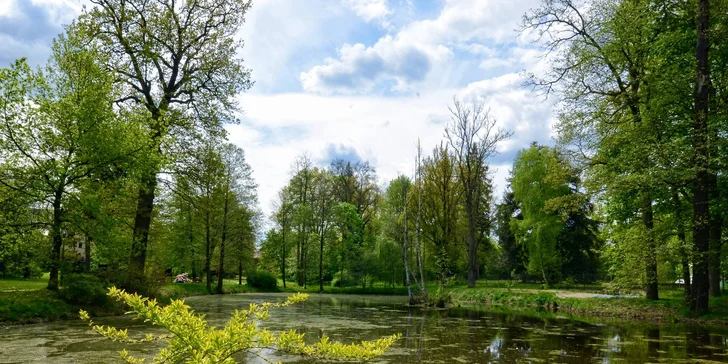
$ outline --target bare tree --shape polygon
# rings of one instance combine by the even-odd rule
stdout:
[[[479,218],[478,214],[483,208],[482,192],[487,182],[487,160],[497,154],[496,145],[500,142],[509,139],[513,132],[496,127],[496,121],[485,108],[483,102],[474,102],[466,106],[455,97],[453,105],[448,107],[451,114],[451,124],[446,128],[445,135],[453,151],[456,161],[456,172],[462,188],[468,225],[467,237],[468,277],[468,286],[473,288],[478,274],[477,247],[479,239],[476,239]]]

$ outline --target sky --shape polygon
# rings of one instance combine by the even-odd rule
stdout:
[[[542,0],[255,0],[238,35],[245,43],[240,52],[255,81],[253,88],[237,96],[242,112],[239,124],[227,126],[229,140],[244,149],[259,187],[259,200],[266,217],[272,210],[271,202],[290,178],[291,165],[297,156],[306,153],[316,165],[324,167],[337,158],[368,161],[375,167],[381,186],[401,174],[413,176],[416,142],[420,139],[426,156],[444,139],[444,130],[450,119],[448,108],[456,98],[465,102],[483,101],[500,127],[514,131],[512,139],[497,145],[499,154],[490,160],[497,196],[502,193],[516,152],[534,142],[550,144],[553,136],[554,102],[524,86],[525,72],[542,72],[547,66],[531,36],[517,31],[523,14]],[[48,59],[53,38],[80,13],[85,0],[0,0],[0,68],[20,57],[28,57],[30,64],[41,65]]]

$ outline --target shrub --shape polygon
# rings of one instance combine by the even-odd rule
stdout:
[[[104,305],[107,299],[107,290],[104,281],[95,276],[87,274],[71,274],[63,278],[63,283],[64,286],[60,292],[61,298],[70,303],[79,304]]]
[[[333,275],[333,279],[331,281],[331,286],[334,287],[345,287],[354,286],[358,285],[357,282],[349,278],[345,279],[342,279],[340,272],[338,272]]]
[[[278,282],[276,277],[269,273],[261,271],[251,272],[246,277],[247,284],[253,287],[263,290],[267,290],[272,291],[277,290],[277,286]]]
[[[570,276],[563,280],[561,284],[562,288],[567,289],[571,289],[575,287],[576,287],[576,282],[573,276]]]
[[[253,352],[267,362],[267,358],[260,356],[260,348],[273,348],[283,352],[304,355],[320,359],[339,359],[362,362],[372,359],[382,354],[400,338],[402,334],[396,334],[373,341],[364,341],[359,344],[345,344],[332,341],[324,335],[313,345],[307,344],[304,335],[294,330],[282,332],[276,334],[259,326],[259,321],[267,319],[271,309],[287,306],[305,301],[309,295],[299,293],[291,296],[283,303],[251,304],[247,310],[236,310],[227,324],[223,327],[209,327],[204,317],[193,312],[181,300],[173,300],[169,305],[162,307],[155,301],[111,287],[108,294],[116,300],[129,306],[139,319],[166,330],[168,334],[157,336],[148,333],[144,338],[136,339],[130,338],[126,329],[121,330],[108,326],[95,325],[86,311],[79,311],[80,317],[97,333],[108,339],[124,343],[136,343],[157,340],[166,340],[167,347],[161,350],[155,355],[154,362],[228,364],[236,363],[233,357],[236,353]],[[134,358],[124,349],[120,354],[127,363],[142,363],[144,359]]]

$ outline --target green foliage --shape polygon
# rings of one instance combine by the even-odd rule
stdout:
[[[31,323],[41,321],[54,320],[72,317],[73,313],[70,305],[61,299],[53,292],[43,289],[38,290],[14,292],[0,292],[0,323],[10,323],[14,324]]]
[[[158,340],[165,340],[167,347],[159,351],[154,358],[155,362],[184,363],[234,363],[236,354],[251,353],[261,356],[262,349],[273,348],[286,352],[322,358],[352,359],[367,360],[380,355],[400,338],[400,334],[361,344],[344,344],[330,341],[325,335],[317,344],[310,345],[304,344],[304,335],[292,330],[276,334],[268,330],[259,327],[259,321],[268,319],[270,309],[288,306],[306,301],[307,294],[293,294],[283,303],[251,304],[247,310],[236,310],[226,325],[220,328],[210,327],[202,315],[197,315],[180,300],[173,300],[169,305],[162,307],[155,301],[111,287],[108,293],[110,297],[131,307],[137,318],[156,326],[166,329],[169,333],[157,336],[149,334],[142,338],[134,339],[129,337],[128,331],[108,326],[95,325],[86,311],[80,310],[80,316],[95,332],[111,340],[130,344]],[[142,363],[144,359],[134,358],[125,350],[121,352],[122,359],[129,363]]]
[[[530,273],[542,275],[544,283],[553,282],[560,273],[562,258],[557,252],[557,238],[563,227],[563,220],[557,208],[553,207],[555,200],[570,195],[570,190],[564,175],[563,162],[552,149],[535,145],[518,153],[514,165],[512,183],[514,196],[520,207],[523,216],[522,220],[512,218],[512,225],[518,237],[526,248],[528,253],[528,267]]]
[[[255,271],[247,274],[246,279],[247,284],[252,287],[267,291],[273,291],[277,290],[278,283],[277,278],[273,275],[267,272],[263,271]]]
[[[71,274],[63,277],[63,284],[62,288],[59,292],[61,297],[67,302],[74,304],[96,305],[101,306],[107,302],[107,288],[104,281],[95,276],[87,274]]]

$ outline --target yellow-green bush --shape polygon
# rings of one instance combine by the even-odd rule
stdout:
[[[250,352],[260,356],[263,348],[276,348],[285,352],[331,359],[365,360],[373,358],[385,352],[401,335],[397,334],[374,341],[364,341],[359,344],[344,344],[330,341],[327,337],[322,337],[320,341],[313,345],[306,345],[302,335],[293,330],[277,334],[258,326],[258,322],[267,318],[271,308],[287,306],[305,301],[309,295],[297,293],[291,296],[283,303],[251,304],[247,310],[236,310],[227,324],[219,329],[208,325],[203,316],[195,314],[182,300],[173,300],[168,306],[160,306],[156,301],[112,287],[108,291],[109,296],[129,306],[139,319],[166,329],[169,333],[159,336],[148,335],[139,339],[130,338],[126,329],[122,330],[113,327],[94,325],[87,312],[80,310],[80,316],[94,331],[111,340],[129,343],[136,343],[155,340],[166,340],[167,346],[154,357],[154,362],[215,364],[222,363],[234,363],[233,356],[239,353]],[[140,363],[145,360],[133,357],[124,350],[120,354],[127,363]]]

